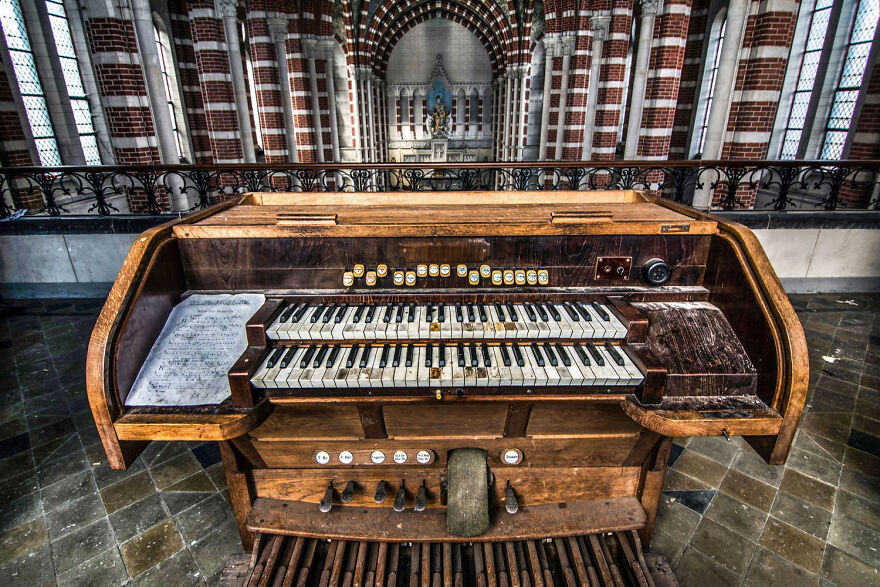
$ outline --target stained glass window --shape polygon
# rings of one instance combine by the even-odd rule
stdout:
[[[833,98],[820,157],[822,159],[836,160],[841,158],[854,113],[855,106],[863,80],[868,58],[880,15],[880,0],[860,0],[853,23],[852,30],[840,79]]]
[[[65,83],[72,107],[75,123],[87,165],[101,165],[101,159],[97,144],[96,135],[89,104],[85,93],[64,7],[61,0],[46,0],[46,5]]]
[[[702,153],[705,145],[706,133],[708,127],[711,110],[713,102],[722,46],[725,38],[726,22],[726,17],[720,27],[710,49],[711,64],[711,69],[708,71],[706,103],[700,128],[698,152]]]
[[[788,119],[782,142],[780,159],[793,159],[797,156],[811,97],[816,79],[819,62],[826,36],[833,0],[817,0],[812,13],[805,48],[801,58],[801,65]]]
[[[183,157],[183,149],[181,137],[179,130],[174,102],[172,98],[174,94],[169,73],[169,68],[173,66],[163,44],[163,39],[158,29],[154,25],[154,31],[159,57],[159,62],[162,75],[164,89],[171,120],[172,128],[175,139],[175,146],[178,158]]]
[[[13,69],[23,101],[25,110],[35,142],[40,162],[44,166],[56,166],[62,164],[54,131],[25,26],[19,0],[0,0],[0,21],[9,51]]]

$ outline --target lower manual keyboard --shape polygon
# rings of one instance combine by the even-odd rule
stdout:
[[[635,386],[645,378],[625,350],[608,342],[602,344],[545,342],[511,343],[460,342],[456,343],[401,344],[392,343],[340,345],[307,343],[300,345],[280,346],[271,350],[251,379],[251,383],[258,388],[299,389],[370,388],[500,386]]]

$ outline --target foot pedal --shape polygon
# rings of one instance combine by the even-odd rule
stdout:
[[[489,504],[487,467],[485,450],[473,448],[465,448],[449,451],[447,466],[448,485],[447,492],[447,530],[457,536],[468,537],[477,536],[489,529]]]

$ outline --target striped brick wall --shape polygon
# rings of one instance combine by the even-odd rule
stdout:
[[[200,86],[188,13],[184,0],[175,0],[169,3],[169,15],[171,23],[171,34],[175,49],[178,70],[190,134],[190,139],[193,149],[195,163],[213,163],[213,156],[209,139],[206,115]]]
[[[854,134],[849,152],[846,156],[847,159],[880,159],[880,61],[870,70],[866,71],[864,83],[868,86],[858,117],[852,128]],[[873,198],[877,197],[875,188],[868,189],[844,187],[841,191],[840,198],[845,203],[858,206],[863,206]]]
[[[703,64],[704,45],[708,13],[707,0],[694,0],[692,7],[685,48],[677,101],[674,117],[672,130],[670,136],[669,159],[685,159],[689,157],[689,145],[688,141],[690,128],[696,103],[699,97],[699,89],[698,85]]]
[[[599,80],[597,108],[594,131],[593,148],[593,159],[598,160],[613,160],[617,143],[621,139],[618,135],[618,126],[622,115],[621,106],[626,89],[624,88],[625,68],[633,16],[633,0],[613,0],[610,7],[611,17],[609,38],[604,44],[604,57]]]
[[[34,164],[26,139],[26,135],[16,102],[13,97],[10,81],[4,71],[0,68],[0,126],[3,130],[3,135],[0,141],[0,163],[4,166],[29,166]]]
[[[259,111],[254,118],[254,123],[259,125],[262,132],[264,155],[267,163],[287,162],[289,154],[285,131],[284,113],[278,67],[274,42],[270,35],[267,11],[254,9],[247,12],[247,25],[249,46],[256,90],[256,99]],[[265,2],[252,2],[248,7],[255,8],[265,8]]]

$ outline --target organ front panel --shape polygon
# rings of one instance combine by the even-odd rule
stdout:
[[[145,233],[133,247],[98,322],[89,348],[88,389],[93,412],[112,467],[125,468],[149,440],[219,440],[244,546],[275,544],[254,554],[264,567],[283,551],[294,569],[294,554],[319,539],[342,540],[340,564],[361,565],[358,553],[405,552],[407,557],[444,552],[461,543],[508,545],[514,553],[551,539],[564,546],[565,560],[603,565],[588,549],[601,532],[617,531],[616,549],[650,539],[672,437],[708,435],[743,436],[768,463],[785,460],[803,404],[807,380],[806,349],[801,328],[759,244],[747,229],[636,191],[352,194],[250,194]],[[261,306],[241,327],[246,345],[228,367],[228,398],[213,405],[133,405],[131,388],[172,309],[191,295],[262,293]],[[562,573],[558,546],[549,553]]]

